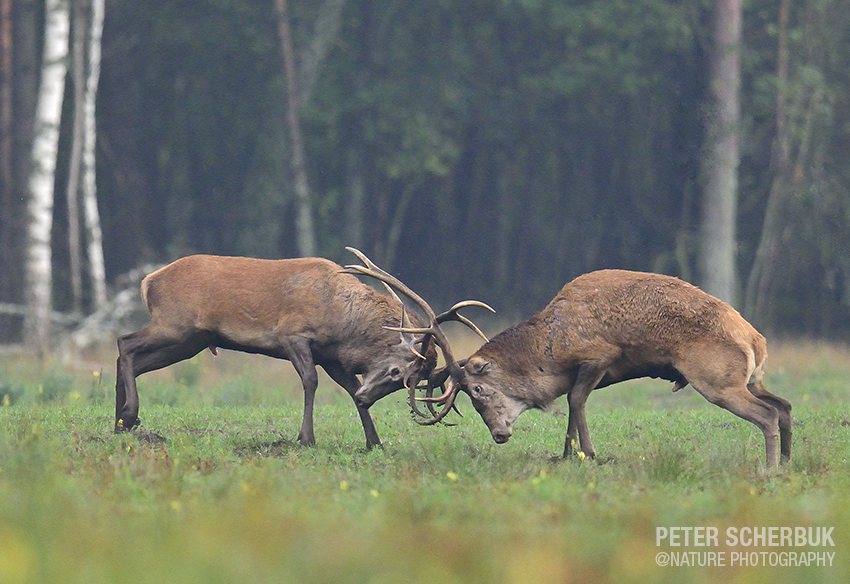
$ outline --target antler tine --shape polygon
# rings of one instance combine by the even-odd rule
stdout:
[[[425,426],[437,424],[442,421],[445,417],[454,407],[454,403],[458,393],[458,388],[453,380],[449,385],[449,387],[440,398],[415,398],[419,401],[432,401],[439,404],[438,400],[443,400],[443,407],[436,415],[429,419],[424,420],[416,420],[418,424]]]
[[[398,295],[390,285],[383,281],[382,282],[382,283],[385,288],[392,297],[398,302],[403,304],[401,299]]]
[[[460,309],[469,306],[475,306],[484,308],[495,314],[495,310],[491,307],[483,302],[472,300],[468,300],[457,303],[447,311],[437,316],[437,322],[440,323],[453,320],[463,324],[472,330],[486,342],[490,341],[477,326],[470,320],[457,312]]]
[[[469,319],[458,313],[457,310],[469,306],[477,306],[485,308],[495,313],[494,309],[488,305],[482,302],[471,300],[458,303],[449,310],[440,314],[436,318],[437,325],[449,321],[454,321],[462,323],[473,331],[486,342],[490,342],[487,336]],[[384,327],[390,330],[404,333],[423,334],[433,333],[433,326],[431,327]]]
[[[408,342],[408,344],[409,348],[412,353],[424,361],[426,360],[426,357],[415,348],[415,340]]]
[[[436,315],[428,304],[417,294],[398,279],[379,267],[360,251],[352,247],[346,247],[346,249],[358,257],[364,264],[363,266],[355,265],[349,265],[345,266],[346,270],[355,270],[362,274],[371,276],[383,282],[392,286],[415,302],[422,309],[432,322],[436,319]]]
[[[424,386],[419,386],[418,389],[424,389],[426,393],[426,398],[433,398],[433,389],[440,386],[445,392],[445,383],[450,375],[449,368],[445,366],[431,373]],[[418,399],[411,390],[410,396],[412,412],[421,417],[426,417],[418,408],[414,401]],[[432,417],[436,417],[438,413],[434,408],[432,404],[437,401],[433,399],[428,400],[424,400]],[[406,378],[405,384],[408,388],[412,388]],[[459,362],[462,364],[465,360]]]
[[[425,418],[429,417],[419,410],[416,402],[417,398],[415,394],[416,390],[416,385],[410,385],[408,389],[408,400],[411,406],[412,412],[414,415],[414,419],[417,419],[417,417]],[[429,407],[429,411],[430,410],[434,409]],[[436,417],[436,413],[434,413],[434,417]]]
[[[352,253],[360,259],[366,268],[388,275],[384,270],[372,262],[364,253],[357,249],[352,247],[344,248]],[[345,266],[348,267],[353,267],[351,266]]]
[[[417,397],[415,400],[428,403],[444,403],[448,398],[453,389],[452,385],[450,384],[448,389],[441,395],[437,397]]]
[[[416,350],[414,345],[417,339],[413,338],[408,339],[408,338],[403,330],[399,330],[400,338],[401,342],[409,345],[411,351],[418,357],[425,361],[425,357]],[[401,316],[399,329],[403,329],[407,327],[406,308],[404,304],[386,283],[382,282],[397,300],[401,306]]]
[[[491,307],[483,302],[475,300],[465,300],[457,303],[453,306],[447,311],[438,316],[438,318],[443,318],[450,314],[455,312],[461,308],[469,306],[476,306],[484,308],[488,310],[493,313],[497,312]]]
[[[419,410],[417,403],[417,398],[415,394],[415,389],[422,389],[422,386],[410,385],[406,384],[408,391],[408,396],[411,407],[411,412],[416,420],[417,417],[426,418],[428,417]],[[430,402],[426,402],[426,405],[432,417],[436,417],[438,413]],[[433,386],[430,382],[426,382],[424,389],[426,390],[426,395],[430,397],[433,392]]]
[[[430,334],[433,332],[431,327],[400,327],[384,326],[385,329],[397,332],[416,334]]]
[[[432,402],[425,402],[426,406],[432,417],[436,417],[440,414],[434,409]],[[434,386],[428,382],[426,390],[426,397],[432,397],[433,393]],[[443,385],[439,386],[444,389]]]
[[[427,360],[423,353],[419,353],[421,352],[416,349],[417,344],[423,344],[423,351],[427,353],[427,348],[424,348],[426,344],[425,340],[427,336],[415,338],[410,339],[407,343],[411,352],[424,361]],[[397,330],[392,327],[383,327],[389,330]]]

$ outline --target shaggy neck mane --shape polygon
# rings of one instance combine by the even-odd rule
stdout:
[[[479,355],[497,363],[508,372],[522,375],[527,374],[529,369],[540,357],[535,336],[531,327],[527,321],[509,328],[497,335],[479,350]]]

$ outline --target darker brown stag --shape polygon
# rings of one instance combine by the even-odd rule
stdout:
[[[512,424],[525,409],[548,407],[557,397],[568,394],[569,416],[564,457],[578,451],[589,457],[596,456],[585,417],[585,403],[592,390],[641,376],[672,380],[674,393],[690,383],[707,400],[756,425],[764,435],[768,467],[791,460],[791,403],[767,390],[762,382],[767,354],[765,339],[730,305],[677,278],[656,274],[616,270],[602,270],[583,275],[568,283],[548,305],[530,319],[501,332],[465,361],[455,362],[430,308],[425,310],[431,320],[429,327],[405,327],[406,332],[432,335],[450,364],[430,375],[429,389],[438,383],[449,379],[449,386],[440,397],[418,398],[443,407],[425,423],[436,423],[452,409],[458,391],[468,392],[473,404],[488,427],[495,442],[504,443],[512,436]],[[399,282],[388,282],[424,307],[425,303]]]
[[[413,387],[430,375],[436,363],[436,352],[431,341],[417,341],[411,333],[398,332],[398,328],[423,326],[414,314],[407,321],[401,300],[377,292],[329,260],[314,258],[273,260],[198,255],[182,258],[144,278],[140,292],[152,318],[148,327],[118,339],[115,432],[128,431],[138,425],[139,401],[135,379],[140,375],[190,358],[208,347],[215,355],[218,348],[261,354],[291,361],[302,381],[304,393],[304,412],[298,439],[303,446],[315,444],[313,424],[314,398],[318,382],[316,366],[320,366],[353,397],[359,390],[377,399],[407,385]],[[381,444],[367,408],[355,403],[370,448]],[[351,249],[362,260],[371,265],[366,255]],[[462,319],[455,311],[449,318]]]

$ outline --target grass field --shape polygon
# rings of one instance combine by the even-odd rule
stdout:
[[[318,447],[306,449],[294,442],[301,416],[301,389],[289,363],[238,354],[206,355],[139,379],[143,436],[112,436],[114,356],[90,356],[86,367],[39,364],[22,357],[0,357],[0,575],[0,583],[209,583],[317,582],[365,583],[708,582],[850,582],[850,349],[809,343],[772,346],[767,388],[793,401],[794,446],[792,464],[775,471],[764,470],[764,440],[755,427],[707,403],[690,388],[672,395],[667,382],[632,382],[596,391],[588,401],[588,421],[600,459],[560,461],[567,420],[562,413],[527,412],[518,419],[511,442],[497,446],[464,396],[456,426],[421,428],[412,422],[401,392],[378,403],[372,410],[385,449],[369,452],[351,400],[323,377],[315,419]],[[834,546],[727,546],[727,529],[783,527],[827,527]],[[657,527],[717,527],[719,546],[656,546]],[[820,566],[774,566],[791,554],[834,554]],[[657,553],[687,553],[685,566],[659,566]]]

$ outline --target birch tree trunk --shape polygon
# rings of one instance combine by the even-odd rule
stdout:
[[[107,297],[102,233],[97,202],[96,179],[96,98],[100,72],[102,31],[105,11],[105,0],[91,0],[91,26],[89,36],[89,65],[85,91],[83,113],[84,126],[83,155],[83,179],[82,184],[87,242],[87,251],[94,313],[106,304]]]
[[[55,175],[61,114],[67,63],[70,18],[67,1],[62,0],[47,0],[45,16],[45,32],[41,82],[36,108],[35,129],[32,152],[32,168],[28,184],[29,188],[27,242],[25,276],[27,311],[24,327],[25,343],[42,355],[46,352],[50,329],[50,317],[52,308],[51,239]]]
[[[707,145],[704,163],[705,188],[703,193],[701,247],[702,286],[705,291],[730,303],[734,303],[736,287],[736,229],[739,150],[740,105],[739,101],[741,44],[742,40],[742,0],[714,0],[714,52],[711,65],[709,126],[707,132]]]

